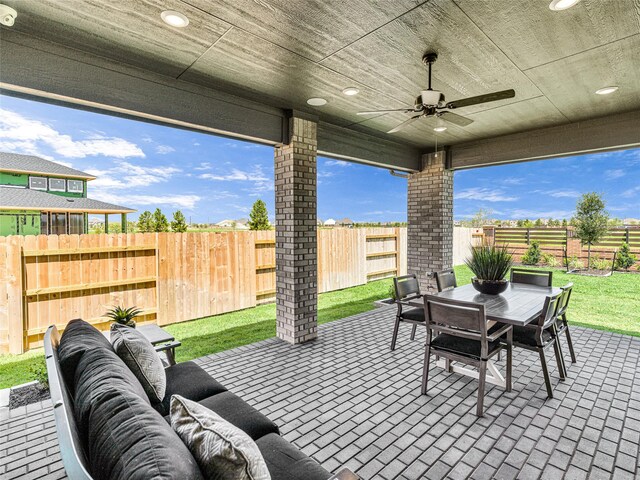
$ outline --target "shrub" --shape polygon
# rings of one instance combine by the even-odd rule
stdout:
[[[556,267],[558,266],[560,262],[558,261],[554,255],[547,253],[542,253],[541,255],[542,259],[542,263],[549,266],[550,267]]]
[[[532,241],[529,248],[525,253],[522,258],[522,263],[526,265],[535,265],[539,263],[541,259],[542,253],[540,249],[540,244],[536,241]]]
[[[629,244],[623,243],[617,253],[616,258],[616,268],[620,269],[629,270],[629,268],[633,266],[636,261],[636,256],[631,253]]]
[[[136,307],[131,307],[126,309],[119,306],[114,306],[107,311],[104,316],[110,318],[113,322],[135,328],[136,323],[134,319],[137,316],[141,313],[141,310]]]
[[[599,258],[599,255],[595,254],[594,256],[593,254],[591,261],[590,268],[597,270],[607,270],[611,269],[612,265],[612,262],[608,260]]]
[[[576,256],[573,256],[567,260],[567,267],[572,270],[582,269],[584,266],[583,262]]]
[[[30,367],[30,371],[32,379],[38,381],[41,388],[45,389],[49,389],[49,384],[47,371],[44,357],[39,357]]]
[[[393,283],[389,286],[388,290],[388,294],[391,299],[395,301],[396,300],[396,296],[395,287]]]

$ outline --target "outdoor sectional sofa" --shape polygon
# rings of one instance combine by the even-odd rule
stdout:
[[[344,468],[334,477],[318,464],[280,436],[278,427],[270,420],[216,381],[194,362],[184,362],[166,368],[166,396],[162,403],[152,404],[138,380],[115,352],[106,337],[92,325],[81,320],[72,320],[61,337],[54,325],[45,334],[45,353],[58,438],[63,462],[68,476],[71,480],[100,479],[201,479],[202,475],[193,457],[169,423],[169,404],[172,394],[178,394],[205,406],[245,432],[255,441],[264,458],[273,480],[297,480],[358,479],[353,473]]]

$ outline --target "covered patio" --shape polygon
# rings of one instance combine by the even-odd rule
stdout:
[[[547,401],[540,364],[535,353],[520,351],[514,358],[514,386],[510,394],[495,386],[487,388],[484,418],[475,417],[477,381],[435,368],[428,396],[419,395],[424,332],[420,331],[415,341],[409,341],[409,328],[402,329],[395,352],[387,350],[396,309],[387,307],[319,326],[319,340],[294,349],[275,338],[196,360],[206,371],[282,427],[283,436],[332,472],[345,465],[365,479],[520,478],[600,478],[631,479],[639,475],[638,454],[640,442],[640,380],[636,374],[640,359],[640,339],[578,327],[572,329],[578,363],[570,366],[567,381],[559,382],[555,369],[551,372],[554,379],[554,399]],[[51,402],[11,411],[11,416],[0,421],[0,476],[8,480],[14,478],[45,479],[66,478],[58,450]]]

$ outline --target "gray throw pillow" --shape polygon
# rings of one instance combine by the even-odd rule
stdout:
[[[133,328],[118,324],[113,324],[111,328],[111,340],[114,350],[133,373],[141,384],[152,403],[160,403],[164,399],[166,388],[166,376],[162,362],[154,347],[144,335]]]
[[[244,432],[224,419],[214,412],[203,406],[178,395],[172,395],[170,409],[171,425],[195,458],[205,478],[212,480],[270,480],[270,475],[263,457],[256,443]]]

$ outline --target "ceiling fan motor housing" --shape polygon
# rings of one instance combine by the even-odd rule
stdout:
[[[442,101],[444,101],[444,96],[441,92],[433,90],[423,90],[418,98],[420,101],[419,103],[422,105],[434,106],[439,104]]]

